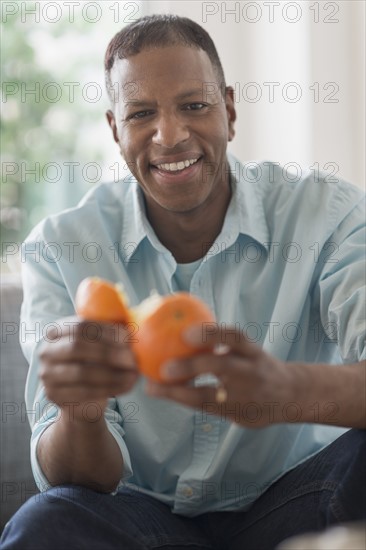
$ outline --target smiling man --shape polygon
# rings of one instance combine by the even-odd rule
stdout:
[[[123,98],[106,114],[121,153],[143,190],[148,217],[160,241],[170,250],[177,261],[187,263],[202,257],[202,243],[211,244],[219,234],[230,199],[229,170],[226,154],[227,144],[234,136],[233,124],[236,117],[232,89],[227,87],[224,98],[221,92],[224,83],[218,79],[220,71],[216,70],[205,51],[180,44],[171,44],[172,37],[159,38],[160,46],[145,50],[130,57],[115,60],[113,55],[108,59],[109,65],[113,62],[110,78]],[[116,41],[110,45],[110,50],[117,45]],[[212,84],[216,85],[211,93]],[[226,172],[221,171],[227,165]]]
[[[82,250],[93,242],[104,254],[94,263],[81,254],[71,261],[66,253],[52,261],[31,254],[24,265],[24,301],[21,315],[26,326],[39,322],[44,337],[37,343],[29,337],[23,347],[30,362],[26,398],[32,425],[31,464],[41,495],[28,500],[7,525],[2,539],[3,549],[125,548],[130,549],[272,549],[287,537],[342,522],[365,519],[366,464],[364,263],[365,253],[365,208],[362,193],[346,182],[316,183],[310,173],[298,182],[286,181],[279,166],[265,161],[250,170],[227,153],[227,144],[234,136],[235,108],[232,88],[226,86],[221,65],[212,41],[203,28],[188,19],[172,16],[148,16],[128,26],[112,39],[105,57],[106,79],[112,105],[106,116],[115,140],[131,172],[124,180],[95,187],[77,207],[45,220],[29,235],[24,251],[52,242]],[[155,384],[140,377],[128,341],[129,331],[106,324],[90,325],[73,316],[76,289],[81,279],[94,274],[123,283],[133,306],[157,289],[163,295],[182,289],[200,296],[214,312],[219,323],[207,333],[199,326],[184,336],[201,351],[211,342],[215,347],[213,353],[202,352],[192,359],[161,365],[166,383]]]

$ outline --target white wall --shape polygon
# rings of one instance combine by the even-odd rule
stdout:
[[[308,1],[286,2],[233,2],[169,1],[143,1],[145,13],[174,13],[192,18],[203,26],[213,38],[223,64],[228,84],[232,84],[237,93],[237,136],[229,148],[244,161],[268,159],[282,163],[296,163],[305,169],[316,165],[328,172],[335,171],[335,177],[343,177],[362,187],[365,179],[365,2],[356,0],[312,2]],[[256,93],[261,98],[255,102]],[[271,86],[274,95],[270,99]]]

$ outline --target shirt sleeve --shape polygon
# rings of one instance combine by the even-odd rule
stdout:
[[[366,279],[365,264],[366,233],[365,226],[366,214],[364,200],[355,207],[341,223],[325,245],[319,257],[319,262],[321,266],[321,273],[319,285],[321,321],[325,332],[329,341],[336,341],[344,363],[352,363],[366,359],[365,339],[366,335],[366,320],[365,315],[366,293],[365,283]]]
[[[20,343],[24,354],[29,363],[29,367],[25,391],[25,399],[28,418],[31,428],[31,464],[35,481],[40,491],[46,491],[51,485],[44,475],[37,459],[37,444],[42,434],[49,425],[57,421],[61,412],[58,406],[48,400],[38,375],[39,369],[38,349],[42,341],[47,338],[47,331],[58,326],[57,319],[74,315],[74,307],[57,262],[42,254],[42,239],[38,237],[34,238],[29,237],[23,244],[22,255],[22,277],[24,297],[21,312],[21,320]],[[123,458],[124,468],[124,474],[119,486],[132,475],[131,460],[124,438],[125,433],[122,427],[122,418],[117,406],[116,399],[110,398],[105,414],[108,429],[115,439],[120,449]]]

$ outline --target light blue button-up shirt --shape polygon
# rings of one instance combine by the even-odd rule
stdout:
[[[37,345],[57,319],[74,314],[74,298],[78,284],[86,276],[97,275],[123,284],[133,306],[147,297],[153,288],[162,294],[172,293],[182,280],[212,308],[219,323],[237,327],[269,353],[282,360],[337,364],[365,360],[365,205],[361,191],[343,181],[332,183],[322,176],[317,183],[311,171],[296,179],[274,164],[243,165],[230,155],[232,197],[220,235],[190,273],[183,269],[175,276],[177,265],[173,256],[159,241],[146,217],[141,191],[130,173],[123,181],[100,185],[90,191],[77,207],[48,218],[35,228],[24,244],[22,252],[24,292],[21,342],[30,366],[26,387],[26,402],[32,430],[31,458],[34,475],[40,490],[46,490],[49,485],[37,462],[36,447],[40,436],[48,424],[55,421],[59,412],[56,406],[48,402],[38,377]],[[301,408],[295,403],[286,404],[282,412],[285,422],[260,429],[247,429],[207,410],[195,410],[170,401],[146,396],[143,390],[145,380],[141,377],[131,392],[110,399],[106,417],[109,429],[117,441],[124,459],[124,476],[120,483],[130,485],[168,504],[174,513],[193,516],[209,511],[246,509],[276,479],[327,445],[346,430],[336,427],[301,423]],[[239,409],[238,413],[254,419],[260,412],[253,403]],[[203,384],[208,379],[202,376],[194,383]],[[319,405],[314,403],[314,419]]]

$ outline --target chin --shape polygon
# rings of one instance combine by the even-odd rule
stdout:
[[[161,207],[171,212],[176,213],[188,213],[193,211],[200,207],[203,201],[202,202],[194,201],[196,202],[190,202],[175,204],[161,204]]]

